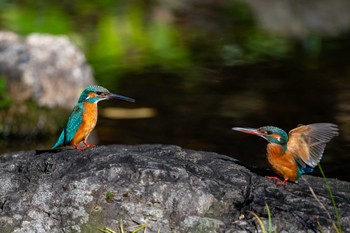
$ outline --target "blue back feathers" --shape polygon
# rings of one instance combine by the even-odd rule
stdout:
[[[93,103],[98,100],[100,100],[100,98],[98,97],[88,98],[90,92],[93,92],[99,95],[99,94],[104,93],[110,93],[107,89],[100,86],[94,85],[88,87],[82,92],[78,101],[78,104],[74,107],[70,116],[62,132],[61,133],[59,138],[55,144],[51,149],[61,146],[69,145],[82,122],[83,115],[84,111],[84,102],[88,102]]]
[[[309,173],[313,172],[313,168],[309,166],[302,167],[298,162],[297,164],[298,173],[298,177],[299,179],[301,175],[305,173]]]
[[[66,125],[61,133],[59,138],[55,144],[52,148],[53,149],[57,147],[62,146],[69,145],[71,141],[72,141],[75,134],[82,122],[84,108],[83,103],[78,103],[73,109],[71,114]]]
[[[52,148],[55,148],[61,146],[70,145],[75,135],[82,123],[83,119],[83,115],[85,110],[84,107],[84,103],[93,103],[97,104],[97,102],[102,100],[109,99],[120,99],[126,101],[134,102],[134,99],[127,97],[110,93],[106,88],[97,85],[93,85],[84,89],[79,98],[78,103],[74,108],[69,118],[67,123],[62,132],[58,140]],[[95,127],[92,124],[91,127]],[[90,93],[96,93],[95,94]],[[84,135],[87,136],[89,135]]]

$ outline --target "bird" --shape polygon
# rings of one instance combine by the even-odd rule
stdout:
[[[89,147],[94,147],[97,145],[88,144],[87,139],[90,134],[96,125],[97,120],[98,116],[98,109],[97,104],[99,101],[116,99],[131,102],[135,102],[135,100],[131,98],[125,96],[114,94],[105,88],[97,85],[91,85],[84,89],[79,98],[78,102],[72,111],[65,126],[62,131],[57,141],[51,149],[54,149],[61,146],[65,146],[70,145],[81,151]],[[77,145],[82,141],[86,147],[80,147]]]
[[[288,181],[295,182],[305,173],[310,173],[319,163],[323,155],[327,143],[334,137],[339,135],[338,125],[330,123],[312,123],[314,124],[300,125],[296,128],[292,129],[288,134],[280,128],[273,126],[265,126],[258,128],[249,128],[233,127],[232,130],[239,131],[244,133],[256,135],[265,139],[268,141],[267,150],[267,159],[272,169],[279,177],[273,175],[266,178],[277,180],[276,184],[283,185]],[[279,176],[284,179],[280,180]]]

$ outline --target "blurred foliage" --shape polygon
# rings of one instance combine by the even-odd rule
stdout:
[[[0,139],[12,138],[16,138],[32,143],[37,138],[45,138],[48,134],[52,134],[57,132],[65,122],[66,118],[61,116],[67,115],[64,110],[56,108],[57,109],[51,109],[44,107],[38,106],[34,101],[28,101],[24,104],[26,105],[20,104],[21,105],[13,104],[5,110],[0,109]]]
[[[307,54],[311,57],[316,58],[320,56],[322,48],[322,40],[320,36],[316,34],[310,34],[310,35],[303,39],[303,46]]]
[[[219,4],[214,7],[207,5],[207,11],[212,15],[213,19],[201,18],[194,10],[196,6],[192,3],[165,1],[115,1],[110,0],[88,1],[79,0],[47,1],[42,0],[30,1],[25,0],[9,1],[2,0],[0,3],[1,9],[0,26],[4,29],[14,31],[23,35],[35,32],[55,34],[66,34],[84,50],[89,62],[93,66],[96,78],[103,86],[118,82],[118,77],[130,72],[138,72],[148,67],[154,67],[179,72],[188,71],[198,63],[203,64],[213,64],[230,66],[235,65],[258,62],[268,59],[283,58],[290,52],[291,43],[287,39],[268,34],[260,30],[257,26],[251,9],[246,2],[239,0],[232,0]],[[317,54],[318,48],[317,40],[311,38],[305,42],[306,49]],[[194,22],[199,21],[199,25],[185,20],[189,17],[195,17]]]
[[[3,109],[4,109],[10,106],[12,102],[10,98],[6,96],[6,81],[4,77],[0,76],[0,110]]]
[[[272,35],[260,31],[256,31],[252,33],[247,39],[244,46],[246,47],[247,53],[246,58],[248,62],[256,62],[262,59],[267,58],[275,58],[280,59],[286,57],[290,50],[290,46],[289,42],[287,38],[279,37]]]
[[[59,34],[68,34],[71,30],[70,20],[59,8],[53,7],[42,9],[33,8],[31,7],[27,8],[15,5],[9,7],[4,11],[2,13],[6,28],[13,30],[22,34],[28,34],[34,32],[44,33]]]
[[[167,69],[180,69],[186,67],[189,63],[187,52],[185,45],[181,43],[180,37],[176,29],[164,23],[153,19],[146,23],[142,20],[145,16],[142,7],[135,5],[130,8],[130,12],[118,16],[112,15],[107,15],[100,17],[97,23],[96,35],[96,40],[91,43],[87,49],[87,55],[90,62],[103,83],[110,81],[111,77],[115,77],[129,71],[138,71],[150,66],[158,65]]]

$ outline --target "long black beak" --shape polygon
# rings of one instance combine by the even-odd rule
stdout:
[[[120,95],[111,93],[108,97],[108,99],[116,99],[125,101],[130,102],[135,102],[135,99]]]

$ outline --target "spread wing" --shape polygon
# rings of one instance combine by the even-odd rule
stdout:
[[[289,132],[289,140],[287,144],[287,149],[294,155],[296,160],[301,167],[304,168],[308,166],[313,168],[319,163],[322,157],[326,144],[334,137],[339,135],[337,125],[329,123],[314,123],[316,124],[304,125],[300,126],[294,129]]]
[[[66,125],[63,130],[59,138],[55,144],[52,148],[52,149],[62,145],[65,146],[65,145],[69,145],[71,141],[72,141],[75,134],[82,122],[82,118],[84,109],[83,108],[83,104],[79,104],[74,107]]]

